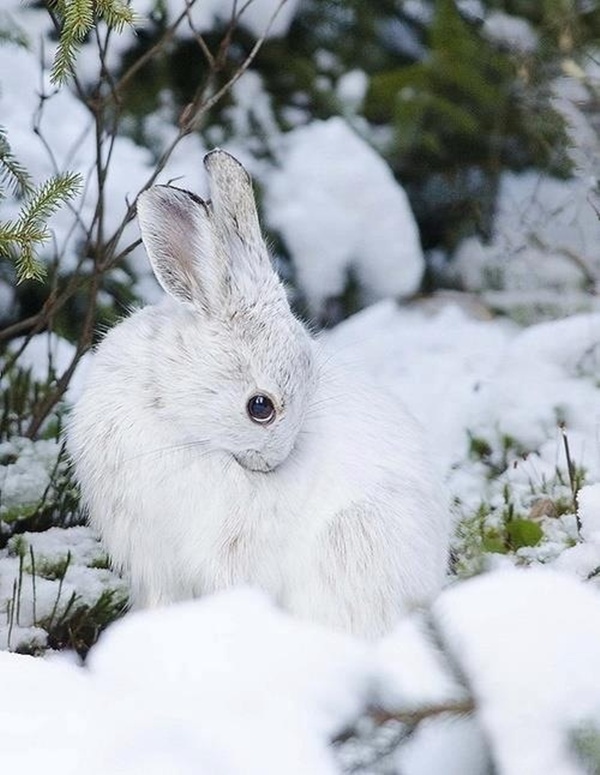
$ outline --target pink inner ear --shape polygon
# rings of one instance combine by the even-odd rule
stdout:
[[[213,226],[207,205],[199,197],[177,188],[165,186],[156,186],[140,196],[138,203],[138,217],[143,240],[156,278],[165,291],[180,301],[194,304],[208,313],[222,305],[226,276],[226,268],[221,253],[215,243]]]

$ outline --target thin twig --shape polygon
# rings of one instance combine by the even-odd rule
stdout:
[[[446,714],[461,716],[473,713],[476,708],[473,698],[464,699],[425,706],[408,710],[389,711],[374,707],[369,708],[361,718],[369,719],[377,726],[381,726],[390,722],[396,722],[408,726],[415,726],[427,719],[434,718]],[[338,744],[346,741],[357,734],[354,726],[338,734],[332,742]]]
[[[83,326],[75,352],[68,366],[56,383],[54,388],[36,407],[26,431],[26,437],[35,438],[43,423],[56,404],[60,401],[67,390],[78,363],[91,346],[93,334],[99,284],[99,274],[95,273],[91,282],[88,295],[88,304]]]
[[[574,264],[581,272],[585,280],[588,291],[592,292],[596,290],[600,278],[595,274],[593,270],[580,255],[568,247],[552,246],[542,240],[538,234],[532,233],[528,235],[528,240],[531,245],[547,253],[555,253],[563,256]]]
[[[21,604],[23,583],[24,561],[23,552],[19,550],[19,558],[18,579],[17,590],[16,613],[16,621],[18,627],[21,623]]]
[[[164,49],[165,45],[173,39],[177,30],[181,24],[188,16],[190,8],[195,4],[196,0],[190,0],[186,5],[185,9],[177,16],[175,20],[165,31],[159,40],[149,49],[137,59],[119,79],[114,85],[114,93],[120,93],[133,77],[158,53]]]
[[[62,592],[64,580],[68,569],[71,563],[72,557],[70,550],[68,550],[65,563],[60,576],[56,598],[50,615],[46,629],[49,629],[54,621],[57,611]]]
[[[13,582],[11,602],[10,600],[8,608],[10,611],[9,616],[7,640],[7,648],[10,652],[12,643],[12,635],[15,621],[15,613],[17,590],[17,581],[16,578]]]
[[[578,533],[581,531],[581,523],[578,511],[578,506],[577,497],[578,493],[576,479],[576,470],[571,457],[567,431],[565,422],[561,422],[559,425],[563,442],[571,492]]]
[[[194,101],[185,108],[180,119],[180,124],[183,134],[188,134],[199,127],[201,120],[212,107],[221,100],[224,95],[229,92],[234,85],[249,68],[263,45],[279,13],[288,0],[280,0],[262,34],[257,40],[246,58],[227,82],[211,97],[205,102],[200,100],[199,104]]]
[[[187,21],[189,29],[193,32],[194,38],[203,54],[211,71],[215,70],[215,59],[207,45],[201,33],[196,28],[192,16],[190,12],[194,4],[195,0],[190,1],[186,0],[186,11]]]
[[[36,611],[37,603],[36,575],[35,558],[33,548],[30,543],[29,548],[31,567],[32,589],[32,609],[33,625],[37,627],[37,615]]]
[[[394,712],[387,711],[380,709],[374,709],[368,714],[377,725],[381,725],[392,721],[396,721],[403,724],[413,726],[418,724],[427,719],[445,714],[462,715],[467,715],[473,713],[476,708],[475,701],[471,698],[465,698],[460,700],[432,705],[414,709]]]

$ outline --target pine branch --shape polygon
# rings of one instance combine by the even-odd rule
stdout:
[[[94,24],[94,4],[93,0],[71,0],[65,7],[64,22],[64,29],[74,41],[79,42],[83,40]]]
[[[67,173],[56,175],[46,181],[34,191],[28,200],[19,218],[25,230],[36,227],[39,223],[46,220],[57,210],[59,206],[75,196],[80,190],[82,183],[82,178],[78,173]]]
[[[62,22],[60,30],[59,44],[51,72],[51,82],[58,84],[64,83],[72,72],[78,51],[86,37],[99,21],[103,20],[109,28],[121,33],[125,27],[134,23],[135,16],[132,10],[120,0],[46,0],[48,6],[51,10]]]
[[[24,196],[32,191],[32,183],[29,174],[16,158],[13,153],[7,138],[6,131],[3,127],[0,127],[0,198],[2,198],[2,189],[5,188],[11,193],[17,196]]]
[[[36,258],[34,252],[34,244],[40,244],[48,238],[48,231],[44,229],[25,237],[22,232],[18,222],[0,223],[0,255],[9,258],[15,265],[17,273],[18,282],[27,279],[42,280],[44,275],[44,267]]]
[[[17,274],[17,282],[29,279],[41,280],[45,274],[45,269],[36,256],[36,248],[48,240],[50,235],[46,222],[55,211],[63,204],[74,197],[80,190],[82,181],[80,174],[66,173],[53,177],[31,192],[17,219],[0,224],[0,254],[9,258],[14,262]]]
[[[126,26],[135,23],[135,18],[133,12],[127,5],[116,0],[97,0],[96,4],[99,16],[105,21],[108,27],[120,34]]]
[[[63,21],[58,47],[51,72],[51,81],[58,84],[65,82],[72,70],[77,53],[88,32],[92,29],[94,21],[93,6],[93,0],[69,0],[68,3],[57,3],[56,8],[57,12],[62,15]]]

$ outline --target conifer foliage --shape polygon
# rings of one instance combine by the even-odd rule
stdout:
[[[36,257],[36,249],[51,237],[47,221],[56,210],[75,196],[81,188],[81,175],[73,173],[66,173],[53,176],[35,188],[26,170],[20,166],[12,153],[4,132],[0,127],[0,184],[5,183],[24,196],[24,202],[16,219],[0,222],[0,256],[4,255],[14,259],[18,282],[30,279],[41,280],[45,274],[44,266]],[[4,196],[0,186],[0,199]]]
[[[134,15],[132,9],[118,0],[48,0],[47,4],[54,15],[55,22],[60,31],[59,45],[52,69],[51,78],[54,83],[60,84],[67,80],[72,71],[78,50],[88,34],[99,21],[103,21],[116,32],[121,32],[126,25],[134,23]]]
[[[10,220],[0,220],[0,257],[7,257],[14,262],[18,282],[29,279],[42,279],[45,273],[44,266],[36,257],[37,249],[51,237],[47,222],[51,215],[62,205],[77,195],[81,185],[81,176],[70,173],[58,174],[36,186],[27,170],[13,152],[5,129],[0,126],[0,203],[9,194],[21,199],[23,203],[17,216]],[[20,46],[27,46],[26,34],[14,24],[3,28],[0,34],[0,43],[8,43]]]

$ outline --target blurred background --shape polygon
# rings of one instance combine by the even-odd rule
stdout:
[[[60,3],[51,4],[53,21],[41,6],[11,3],[0,19],[4,28],[1,115],[12,150],[37,179],[67,169],[83,174],[87,186],[76,205],[87,224],[72,224],[64,213],[53,224],[57,237],[37,251],[49,270],[44,284],[25,282],[15,287],[14,265],[4,259],[0,265],[2,326],[36,316],[52,288],[61,289],[73,271],[88,275],[92,270],[79,262],[87,251],[90,264],[130,213],[127,208],[156,165],[163,165],[158,179],[201,191],[203,151],[222,145],[238,155],[255,177],[265,227],[276,257],[295,294],[298,310],[321,325],[331,325],[372,300],[388,295],[404,297],[445,288],[482,293],[485,305],[528,321],[591,306],[598,276],[598,64],[596,49],[600,26],[600,9],[594,0],[379,0],[286,0],[255,0],[247,4],[201,0],[191,3],[145,0],[134,5],[136,23],[104,41],[106,22],[76,39],[75,80],[65,71],[58,80],[46,82],[61,22]],[[96,277],[99,294],[93,328],[110,324],[136,299],[154,295],[138,250],[118,258],[117,244],[109,245],[110,263]],[[56,307],[51,326],[74,341],[87,299],[81,287]],[[45,42],[24,73],[14,44],[20,28],[30,51]],[[99,184],[93,173],[95,148],[112,157]],[[2,202],[5,220],[14,215],[10,201]],[[102,201],[102,216],[95,212],[94,197]],[[169,153],[183,125],[186,131]],[[14,334],[28,333],[24,324]]]

